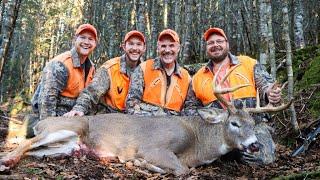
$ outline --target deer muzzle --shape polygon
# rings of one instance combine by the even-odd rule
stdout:
[[[261,147],[261,144],[257,142],[250,144],[248,148],[246,149],[252,153],[257,152],[258,152]]]

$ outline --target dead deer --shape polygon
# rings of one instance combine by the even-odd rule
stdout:
[[[217,97],[228,109],[228,111],[219,109],[198,109],[200,116],[170,116],[146,117],[122,114],[107,114],[92,116],[74,117],[70,118],[60,117],[51,117],[39,122],[35,128],[36,137],[26,140],[13,151],[0,160],[2,167],[11,167],[15,165],[24,154],[40,156],[58,154],[71,154],[73,150],[85,149],[89,149],[91,153],[100,158],[110,158],[114,157],[118,158],[120,162],[133,161],[135,165],[144,167],[152,171],[160,173],[165,173],[172,172],[176,175],[184,174],[188,172],[190,167],[195,167],[204,164],[208,164],[235,148],[246,151],[249,153],[258,151],[257,140],[254,131],[254,121],[247,111],[237,109],[223,98],[221,94],[234,91],[248,85],[242,85],[234,88],[226,89],[221,89],[220,84],[216,84],[214,92]],[[276,108],[278,111],[287,108],[288,104]],[[223,82],[233,69],[231,69],[227,74],[221,83]],[[270,108],[266,110],[274,111],[275,108]]]

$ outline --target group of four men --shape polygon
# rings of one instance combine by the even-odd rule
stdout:
[[[141,32],[134,30],[127,33],[122,43],[123,55],[106,61],[95,73],[94,65],[88,58],[95,48],[98,40],[98,34],[95,28],[89,24],[82,24],[76,31],[72,49],[53,58],[46,66],[43,71],[40,83],[32,99],[33,110],[40,120],[50,116],[81,116],[94,113],[98,110],[104,112],[122,112],[141,115],[197,115],[197,107],[207,107],[224,108],[213,94],[214,85],[213,78],[220,67],[217,82],[221,79],[231,67],[238,65],[237,72],[232,72],[222,87],[231,87],[246,83],[251,85],[231,93],[223,95],[228,101],[232,100],[237,108],[255,106],[256,91],[259,90],[263,99],[272,103],[278,103],[281,98],[281,89],[271,87],[274,81],[264,68],[257,61],[246,56],[235,56],[230,53],[228,39],[223,30],[219,28],[210,28],[203,34],[206,42],[206,52],[209,59],[207,65],[201,68],[192,78],[187,71],[179,65],[177,60],[180,49],[180,40],[178,34],[169,28],[164,30],[158,35],[157,48],[158,57],[144,61],[140,60],[146,50],[146,39]],[[264,164],[274,161],[264,157],[258,157]],[[270,147],[265,146],[274,150],[272,138]]]

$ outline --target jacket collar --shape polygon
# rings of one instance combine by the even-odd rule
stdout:
[[[73,66],[73,67],[78,68],[81,66],[80,59],[78,54],[75,48],[72,48],[71,51],[71,55]]]
[[[81,64],[79,56],[75,48],[72,48],[71,51],[71,55],[73,66],[73,67],[77,68],[81,67]],[[90,61],[90,64],[93,65],[93,64],[88,57],[85,62],[88,61]]]
[[[123,54],[120,58],[120,72],[123,74],[127,74],[128,75],[127,71],[126,60],[126,54]],[[141,60],[139,59],[137,66],[141,63]]]
[[[158,57],[154,59],[153,69],[156,69],[165,71],[165,70],[162,64],[160,57]],[[181,78],[182,76],[180,65],[176,62],[178,61],[175,61],[175,68],[173,74],[174,74]]]
[[[228,56],[230,60],[230,65],[236,65],[240,63],[237,57],[237,56],[234,55],[229,52],[228,55]],[[205,67],[205,72],[209,72],[208,71],[212,72],[214,65],[212,60],[210,58],[209,60]]]
[[[124,74],[126,74],[126,61],[125,54],[123,54],[120,58],[120,72]]]

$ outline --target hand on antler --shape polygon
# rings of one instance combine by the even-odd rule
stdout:
[[[268,91],[266,91],[269,102],[269,103],[274,104],[276,104],[280,102],[281,98],[281,92],[282,88],[280,87],[279,86],[277,83],[273,83],[275,84],[270,85],[267,90]]]

